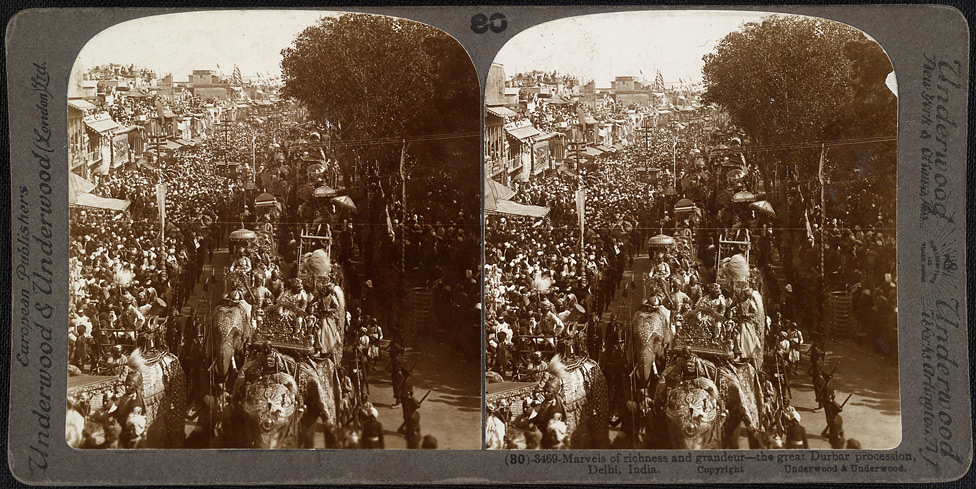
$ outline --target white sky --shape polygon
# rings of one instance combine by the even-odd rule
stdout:
[[[583,82],[595,78],[598,87],[609,87],[614,76],[638,76],[652,82],[658,69],[666,82],[676,82],[680,79],[701,82],[702,57],[713,50],[718,41],[747,22],[758,21],[770,13],[733,11],[674,11],[643,11],[588,15],[557,20],[533,27],[513,37],[500,51],[494,61],[504,64],[506,76],[533,70],[553,71],[578,76]]]
[[[175,81],[185,81],[194,68],[217,70],[227,75],[232,73],[234,65],[238,65],[243,76],[265,75],[280,76],[281,50],[291,45],[298,33],[315,23],[320,17],[338,14],[330,11],[294,10],[223,10],[171,14],[141,18],[112,26],[92,38],[83,48],[78,58],[84,69],[113,62],[126,65],[130,64],[155,70],[159,78],[172,72]]]

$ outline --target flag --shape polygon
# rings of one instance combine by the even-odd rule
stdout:
[[[385,218],[388,236],[390,237],[391,241],[395,240],[395,234],[389,210],[389,206],[386,206],[384,211],[385,213]]]
[[[165,205],[167,188],[165,184],[161,183],[156,185],[157,203],[159,208],[159,212],[161,225],[161,239],[165,232],[165,222],[166,216]]]
[[[402,182],[405,182],[405,174],[404,170],[405,164],[405,155],[406,143],[404,138],[402,144],[400,163],[399,170],[399,174]]]
[[[822,143],[822,149],[818,165],[818,182],[821,187],[821,194],[822,196],[822,191],[824,184],[823,176],[823,172],[825,161],[825,155],[826,151],[825,144]]]
[[[809,218],[809,214],[808,209],[804,208],[804,223],[807,236],[807,240],[815,237],[814,236]]]

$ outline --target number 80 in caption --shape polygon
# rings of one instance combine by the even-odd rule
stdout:
[[[505,465],[509,466],[537,464],[554,464],[559,463],[558,454],[538,454],[528,455],[520,453],[514,453],[505,456]]]

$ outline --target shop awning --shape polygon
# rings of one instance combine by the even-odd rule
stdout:
[[[515,191],[503,185],[491,178],[487,178],[485,182],[485,191],[486,195],[491,195],[498,199],[509,199],[515,195]]]
[[[89,127],[89,128],[99,133],[104,133],[116,129],[121,126],[111,119],[103,119],[84,123]]]
[[[616,150],[615,149],[608,147],[604,145],[597,145],[596,148],[597,149],[603,152],[608,153],[613,152]]]
[[[517,138],[515,139],[524,140],[537,135],[541,133],[533,126],[524,126],[519,128],[511,129],[506,129],[506,130],[510,136]]]
[[[68,105],[73,108],[80,110],[91,110],[97,108],[92,104],[84,100],[78,99],[68,100]]]
[[[494,107],[486,107],[486,112],[495,116],[504,118],[507,117],[512,117],[517,115],[515,112],[505,107],[498,106]]]
[[[195,146],[196,143],[195,143],[191,141],[180,138],[179,138],[174,141],[177,143],[184,146],[191,146],[189,147]]]
[[[114,199],[101,197],[85,192],[69,192],[69,206],[74,207],[83,207],[119,211],[123,211],[127,209],[130,203],[128,200]]]
[[[498,200],[486,199],[485,206],[485,212],[489,214],[520,216],[525,217],[542,218],[546,216],[550,209],[547,207],[521,204],[513,202],[509,200],[499,199]]]
[[[162,110],[161,115],[164,118],[175,118],[176,114],[170,110],[166,109]]]
[[[596,148],[592,147],[587,147],[584,152],[585,155],[592,157],[597,157],[603,154],[604,152]]]
[[[174,141],[165,141],[165,142],[161,144],[162,148],[167,150],[174,151],[179,149],[183,147],[184,146]]]
[[[69,187],[73,190],[79,192],[90,192],[95,186],[95,184],[91,182],[77,174],[73,172],[69,172]]]

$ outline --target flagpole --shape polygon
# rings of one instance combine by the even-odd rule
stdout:
[[[406,143],[405,139],[402,139],[401,157],[399,171],[401,182],[401,204],[402,208],[401,231],[401,270],[404,275],[406,266],[405,257],[405,238],[403,235],[406,225],[407,220],[406,191],[406,180],[404,171],[405,163],[405,155]]]
[[[822,143],[821,153],[818,165],[818,181],[820,185],[820,202],[821,206],[820,227],[820,262],[822,279],[822,283],[824,288],[823,292],[826,292],[826,285],[827,275],[826,264],[824,260],[824,238],[826,219],[825,194],[825,188],[823,176],[823,169],[825,160],[826,146]]]

